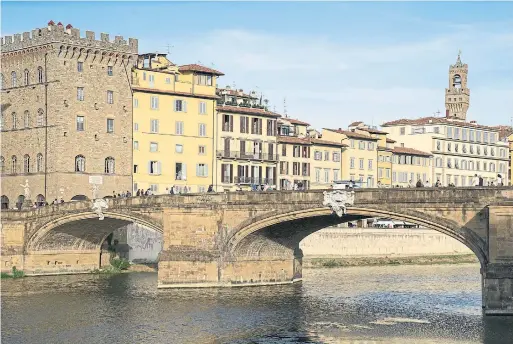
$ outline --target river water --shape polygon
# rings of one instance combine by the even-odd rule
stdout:
[[[355,267],[305,270],[303,283],[282,286],[184,290],[156,290],[156,273],[132,273],[113,275],[86,275],[39,277],[2,281],[2,343],[109,343],[233,343],[360,343],[445,343],[513,343],[513,317],[483,317],[481,306],[481,283],[478,264],[458,265]]]

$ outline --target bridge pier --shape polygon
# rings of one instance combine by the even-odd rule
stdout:
[[[483,280],[483,307],[486,315],[513,315],[513,264],[488,264],[482,272]]]

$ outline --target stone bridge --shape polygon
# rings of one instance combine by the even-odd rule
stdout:
[[[162,233],[164,245],[160,256],[158,278],[158,287],[213,287],[292,283],[302,279],[302,254],[298,243],[311,233],[331,225],[372,217],[385,217],[403,220],[440,231],[462,242],[474,252],[480,261],[483,286],[483,306],[487,314],[513,314],[513,188],[418,188],[412,189],[357,189],[348,202],[347,209],[338,209],[338,215],[333,212],[332,206],[337,207],[337,203],[330,203],[321,190],[302,192],[250,192],[192,195],[167,195],[108,200],[108,208],[103,210],[104,220],[99,220],[99,215],[91,210],[92,202],[73,202],[26,211],[2,211],[2,271],[10,270],[13,265],[31,275],[39,275],[88,272],[99,267],[101,246],[106,237],[116,228],[135,222]]]

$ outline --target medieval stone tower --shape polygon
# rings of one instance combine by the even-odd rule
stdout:
[[[82,37],[78,29],[50,21],[46,27],[1,38],[1,144],[2,208],[11,208],[24,199],[22,184],[28,179],[32,202],[52,201],[61,197],[66,201],[78,195],[92,196],[90,180],[101,181],[98,197],[132,189],[132,97],[130,80],[131,68],[137,59],[138,40],[130,38],[128,42],[121,36],[116,36],[112,42],[104,32],[97,41],[94,32],[86,31]]]
[[[446,117],[449,118],[465,121],[467,112],[469,107],[469,103],[470,91],[467,87],[468,65],[461,62],[461,51],[458,55],[456,63],[449,68],[449,86],[446,90],[445,98],[446,112]]]

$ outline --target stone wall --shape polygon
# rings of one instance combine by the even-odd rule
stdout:
[[[398,256],[419,255],[469,254],[473,254],[471,250],[459,241],[437,231],[428,229],[410,229],[400,228],[390,229],[368,228],[326,228],[310,235],[300,242],[300,246],[305,258],[316,257],[341,257],[364,256],[387,256],[394,255]]]

